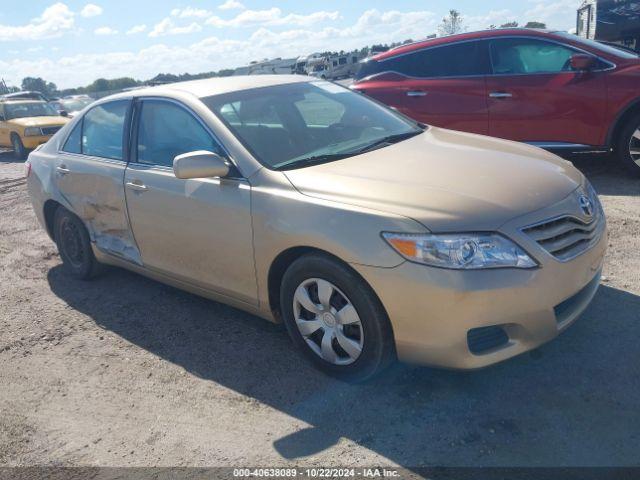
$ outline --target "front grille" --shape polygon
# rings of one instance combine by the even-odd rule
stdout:
[[[544,249],[560,261],[567,261],[578,256],[596,244],[601,238],[605,225],[604,217],[599,206],[598,207],[591,222],[585,222],[573,216],[566,216],[554,219],[523,229],[523,232],[531,237]]]
[[[474,354],[478,355],[489,352],[508,343],[509,337],[503,328],[499,326],[490,326],[488,327],[482,327],[469,330],[467,334],[467,341],[469,350]]]
[[[42,135],[48,136],[49,135],[53,135],[57,132],[63,127],[60,126],[54,126],[50,127],[42,127],[41,129]]]

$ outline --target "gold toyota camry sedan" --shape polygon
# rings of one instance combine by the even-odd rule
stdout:
[[[588,305],[598,288],[606,242],[606,223],[598,197],[585,177],[566,161],[533,146],[421,125],[366,97],[335,84],[299,76],[260,76],[212,79],[137,90],[102,99],[73,120],[29,156],[26,169],[31,200],[41,224],[56,243],[68,274],[85,280],[95,275],[102,264],[116,265],[284,324],[297,348],[322,370],[341,378],[364,380],[396,360],[457,369],[474,369],[505,360],[551,340],[570,325]]]

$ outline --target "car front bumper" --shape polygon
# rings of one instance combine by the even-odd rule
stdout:
[[[392,325],[399,359],[408,362],[455,369],[474,369],[494,364],[535,348],[552,339],[574,322],[586,308],[597,291],[607,242],[606,229],[597,243],[581,255],[568,262],[561,262],[548,256],[538,269],[502,269],[467,271],[440,269],[407,262],[395,268],[382,268],[358,265],[352,265],[372,287],[379,297],[388,314]]]

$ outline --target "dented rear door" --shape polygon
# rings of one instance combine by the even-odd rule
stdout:
[[[124,191],[124,176],[126,167],[128,136],[128,127],[130,115],[130,100],[117,100],[97,105],[88,111],[76,125],[68,137],[56,161],[55,180],[60,194],[74,213],[85,222],[92,240],[99,250],[141,265],[139,252],[129,226]]]

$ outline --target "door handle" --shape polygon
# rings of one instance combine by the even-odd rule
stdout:
[[[419,91],[415,90],[417,91],[408,91],[406,92],[406,96],[411,97],[423,97],[427,95],[429,93],[425,91]]]
[[[513,95],[511,93],[503,92],[493,92],[488,95],[492,98],[501,99],[509,98],[512,98]]]
[[[71,172],[70,171],[65,165],[61,165],[57,167],[56,170],[60,175],[65,175]]]
[[[148,190],[148,187],[141,183],[138,183],[134,181],[135,182],[127,182],[126,185],[129,188],[135,191],[143,192]]]

